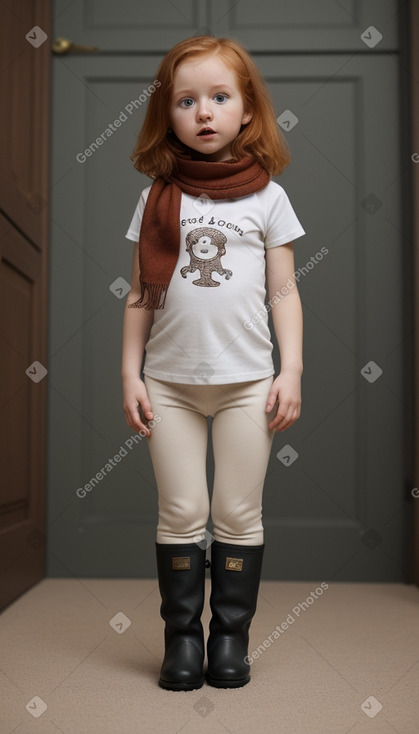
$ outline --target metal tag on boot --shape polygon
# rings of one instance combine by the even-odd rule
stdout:
[[[225,569],[228,570],[238,571],[242,571],[243,562],[243,558],[236,558],[226,557]]]
[[[190,557],[172,557],[172,570],[189,570],[190,568]]]

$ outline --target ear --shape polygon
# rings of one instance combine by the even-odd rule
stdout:
[[[240,124],[247,124],[251,120],[253,116],[253,112],[244,112],[242,118],[242,123]]]

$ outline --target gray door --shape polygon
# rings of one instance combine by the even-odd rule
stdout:
[[[267,2],[204,2],[140,4],[134,1],[69,3],[55,0],[55,35],[101,48],[97,55],[75,54],[53,58],[52,216],[50,265],[49,444],[49,574],[53,576],[155,577],[154,545],[157,516],[157,491],[147,444],[127,427],[123,413],[120,374],[123,308],[131,273],[132,245],[124,236],[141,191],[151,180],[135,171],[129,158],[145,112],[144,95],[166,50],[181,39],[204,32],[239,38],[253,55],[272,92],[278,117],[292,122],[284,123],[293,161],[277,181],[285,188],[307,234],[295,242],[295,257],[304,316],[304,363],[302,416],[290,430],[276,434],[265,484],[263,504],[266,548],[263,577],[274,579],[395,581],[406,580],[406,515],[404,489],[407,457],[405,430],[405,346],[404,295],[406,233],[402,194],[405,178],[402,118],[404,100],[399,89],[398,17],[395,1],[358,3],[355,18],[352,3]],[[210,491],[214,474],[209,420],[208,480]],[[280,368],[280,357],[271,320],[276,375]],[[107,140],[94,145],[104,132]]]

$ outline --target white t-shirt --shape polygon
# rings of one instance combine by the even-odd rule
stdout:
[[[146,352],[144,374],[165,381],[187,384],[222,384],[258,380],[274,374],[271,336],[268,324],[268,314],[264,306],[266,297],[265,278],[265,249],[286,244],[305,234],[286,193],[280,185],[271,180],[265,188],[256,193],[234,199],[211,200],[205,194],[198,198],[182,193],[180,217],[180,248],[178,260],[168,287],[164,309],[154,311],[154,317]],[[143,189],[126,237],[138,243],[143,212],[151,185]]]

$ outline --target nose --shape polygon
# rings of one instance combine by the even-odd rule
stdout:
[[[212,113],[207,99],[201,99],[198,104],[197,109],[197,113],[198,119],[211,119],[212,117]]]

